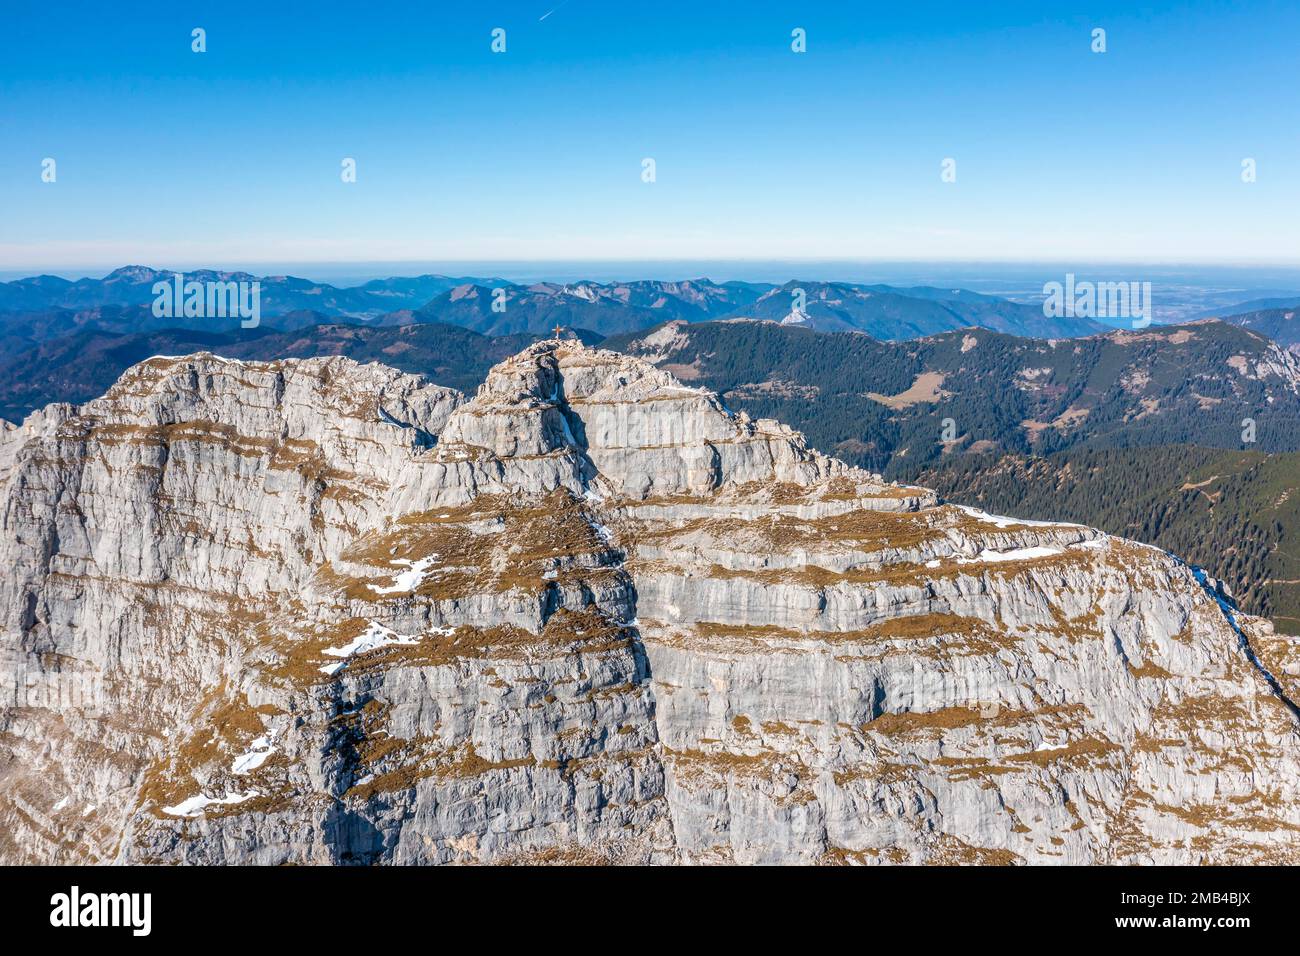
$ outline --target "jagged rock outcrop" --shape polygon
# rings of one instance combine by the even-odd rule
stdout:
[[[1300,855],[1300,739],[1293,699],[1300,662],[1295,642],[1238,613],[1204,576],[1168,554],[1077,526],[1015,521],[943,504],[929,490],[893,485],[809,449],[799,435],[774,421],[753,421],[638,359],[551,340],[498,365],[472,400],[393,370],[339,358],[243,364],[207,355],[152,359],[133,368],[101,399],[80,407],[52,406],[0,434],[3,642],[0,646],[0,861],[356,863],[531,862],[1296,862]]]

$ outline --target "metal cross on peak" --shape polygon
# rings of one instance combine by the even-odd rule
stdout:
[[[555,337],[557,340],[561,339],[564,327],[558,324],[557,324],[552,331],[555,333]]]

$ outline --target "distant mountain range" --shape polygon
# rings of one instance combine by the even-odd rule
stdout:
[[[412,321],[435,321],[458,325],[486,334],[532,333],[545,334],[556,325],[589,330],[602,335],[641,330],[669,320],[701,321],[726,316],[749,306],[770,287],[740,282],[715,283],[705,278],[678,282],[651,280],[604,284],[584,282],[563,285],[552,283],[498,286],[499,292],[482,284],[464,284],[448,290],[415,312]]]
[[[826,331],[863,331],[880,340],[905,340],[974,326],[1017,335],[1049,338],[1083,336],[1103,331],[1105,327],[1087,318],[1046,318],[1041,306],[1021,304],[960,289],[925,287],[896,288],[882,285],[865,286],[843,283],[817,282],[811,283],[789,282],[762,294],[752,306],[732,312],[732,316],[765,319]]]
[[[1221,307],[1200,312],[1195,318],[1225,318],[1232,316],[1269,310],[1284,310],[1300,308],[1300,292],[1287,295],[1256,299],[1241,302],[1228,307]]]
[[[374,317],[400,309],[420,307],[449,288],[468,282],[479,282],[490,285],[501,284],[505,280],[456,278],[438,275],[381,279],[344,289],[291,276],[256,276],[243,272],[200,270],[184,273],[186,279],[199,282],[258,281],[261,286],[261,303],[263,315],[274,315],[303,310],[315,311],[328,316]],[[62,310],[78,312],[104,306],[148,306],[154,301],[153,285],[159,281],[169,281],[175,273],[142,266],[129,266],[117,269],[101,279],[83,278],[74,281],[46,275],[0,283],[0,312],[44,312]]]
[[[974,326],[1026,337],[1061,338],[1091,335],[1114,326],[1085,318],[1048,318],[1040,306],[957,288],[792,280],[779,284],[706,279],[515,284],[503,278],[433,274],[377,279],[344,288],[295,276],[258,276],[245,272],[199,270],[185,273],[190,281],[259,281],[263,321],[278,328],[297,328],[336,320],[391,325],[437,322],[459,325],[485,334],[547,333],[556,323],[605,335],[633,332],[677,319],[693,322],[733,318],[755,318],[826,331],[861,331],[884,341],[906,340]],[[46,275],[0,283],[0,334],[40,340],[85,327],[135,332],[158,328],[186,327],[216,332],[238,328],[238,321],[208,318],[155,321],[149,312],[155,282],[169,280],[174,273],[145,266],[124,266],[101,278],[68,279]],[[1221,318],[1277,336],[1285,344],[1296,344],[1297,334],[1284,316],[1300,308],[1300,293],[1256,299],[1199,313],[1196,318]]]
[[[250,274],[203,270],[184,274],[189,281],[259,281],[261,313],[265,324],[291,329],[338,319],[389,326],[431,322],[454,324],[485,334],[545,333],[556,324],[606,335],[639,331],[673,319],[694,322],[726,318],[754,318],[805,326],[821,331],[861,331],[883,340],[903,340],[972,326],[1037,337],[1069,337],[1092,334],[1104,328],[1088,319],[1044,317],[1041,308],[959,289],[791,281],[777,287],[767,283],[717,282],[708,279],[516,284],[500,279],[434,275],[376,280],[348,289],[288,276],[257,277]],[[87,327],[134,333],[164,327],[183,327],[218,332],[238,328],[238,320],[210,318],[155,319],[150,312],[155,282],[170,280],[172,273],[130,265],[99,279],[67,280],[47,275],[0,284],[0,335],[39,341]]]

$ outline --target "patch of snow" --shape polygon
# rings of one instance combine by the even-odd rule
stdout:
[[[1032,527],[1064,527],[1077,528],[1082,526],[1074,523],[1030,520],[1005,516],[993,515],[972,507],[961,505],[953,505],[966,514],[983,522],[993,524],[1000,528],[1005,528],[1018,525]]]
[[[250,790],[245,793],[234,793],[218,798],[211,798],[201,795],[189,798],[174,806],[162,808],[162,812],[172,816],[192,818],[202,815],[206,808],[213,805],[233,805],[242,803],[260,794],[255,790]]]
[[[392,645],[413,645],[418,643],[419,637],[400,635],[392,630],[372,621],[364,632],[342,647],[327,648],[322,652],[328,656],[345,659],[339,662],[319,667],[320,671],[328,676],[332,676],[344,667],[347,659],[356,654]]]
[[[608,545],[612,545],[614,541],[614,533],[609,527],[601,523],[590,517],[587,518],[589,524],[604,544]]]
[[[210,354],[208,357],[225,364],[240,366],[247,364],[242,360],[230,358],[215,354]],[[144,360],[146,362],[158,359],[176,361],[192,357],[188,355],[170,355],[156,354]]]
[[[421,583],[438,555],[434,554],[413,562],[408,559],[399,559],[389,562],[395,565],[406,566],[407,570],[400,572],[394,576],[394,583],[388,586],[366,585],[373,591],[379,594],[405,593],[412,591]]]
[[[1037,546],[1010,550],[1001,552],[985,548],[976,558],[959,558],[959,563],[965,564],[983,562],[1000,562],[1047,557],[1061,554],[1062,550],[1058,548]]]
[[[66,796],[61,799],[52,807],[52,811],[57,812],[67,807],[70,802],[70,796]]]
[[[231,767],[231,772],[237,775],[241,775],[257,769],[272,755],[276,752],[277,748],[273,745],[274,731],[254,740],[249,751],[236,757]]]

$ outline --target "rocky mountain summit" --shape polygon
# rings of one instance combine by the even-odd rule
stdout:
[[[1262,622],[1239,614],[1204,574],[1163,552],[1076,525],[1020,521],[944,504],[929,490],[894,484],[811,450],[799,434],[773,420],[753,420],[642,360],[552,339],[496,365],[472,399],[412,375],[339,357],[243,363],[206,354],[152,358],[129,369],[103,397],[80,406],[51,405],[0,433],[1,553],[0,861],[192,863],[704,862],[971,863],[1296,862],[1300,857],[1300,739],[1295,708],[1300,652]]]

